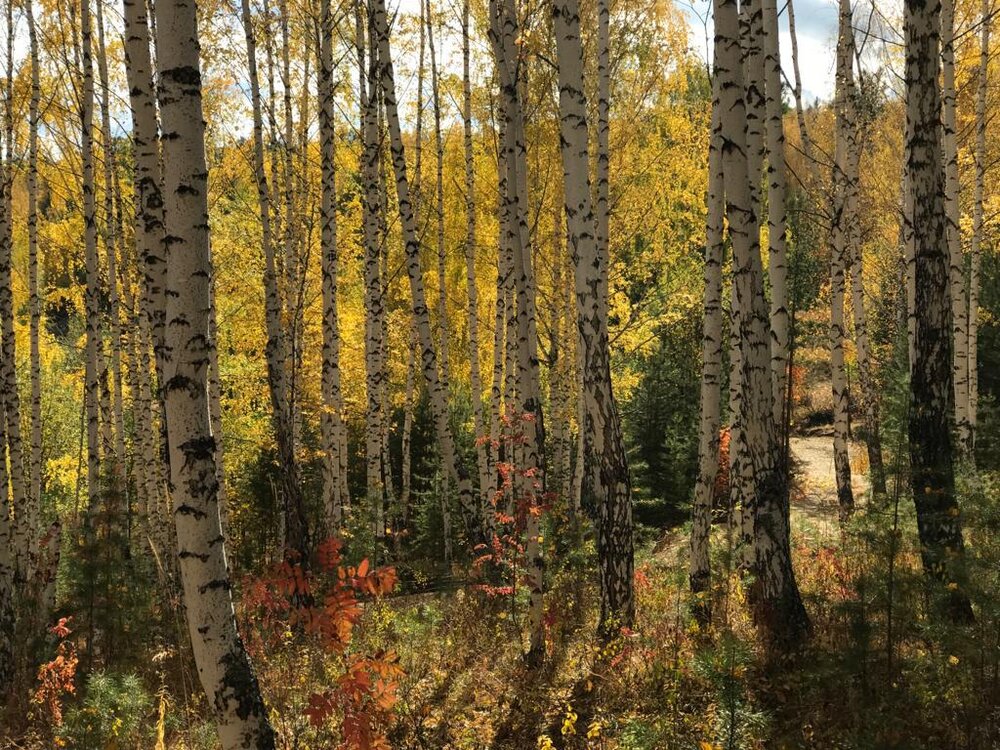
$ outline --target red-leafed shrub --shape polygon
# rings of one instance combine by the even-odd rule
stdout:
[[[51,726],[58,726],[62,724],[63,714],[62,702],[65,695],[76,693],[75,679],[78,661],[75,645],[68,638],[72,631],[69,626],[72,617],[63,617],[48,631],[60,640],[54,658],[40,667],[37,674],[38,686],[32,696],[32,704],[38,706],[43,713],[43,720]]]
[[[341,541],[332,537],[321,544],[316,552],[316,564],[310,569],[290,560],[276,565],[268,574],[245,582],[242,610],[255,627],[248,628],[247,645],[252,657],[266,668],[269,657],[287,647],[290,633],[325,654],[324,663],[334,660],[338,675],[331,686],[310,693],[302,713],[313,727],[333,728],[339,736],[341,750],[381,750],[389,747],[385,736],[397,698],[398,683],[403,671],[393,650],[364,655],[352,651],[352,634],[364,611],[363,599],[384,596],[396,586],[396,571],[390,567],[372,569],[366,559],[355,567],[343,564]]]

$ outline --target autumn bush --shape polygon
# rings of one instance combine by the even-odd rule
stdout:
[[[391,592],[397,583],[394,568],[372,568],[366,559],[356,566],[344,564],[341,541],[332,537],[319,545],[312,565],[286,559],[264,574],[244,581],[240,616],[245,625],[247,652],[260,668],[262,686],[269,704],[284,718],[277,729],[313,737],[318,742],[334,743],[346,749],[369,750],[388,747],[385,735],[391,722],[401,670],[396,652],[384,648],[367,654],[352,647],[354,630],[364,613],[363,599],[377,598]]]

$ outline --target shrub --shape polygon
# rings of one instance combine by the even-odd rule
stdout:
[[[102,672],[91,675],[87,681],[85,695],[82,704],[67,711],[64,723],[57,736],[66,747],[76,750],[121,750],[144,746],[151,736],[153,700],[139,678],[133,674],[118,675]]]

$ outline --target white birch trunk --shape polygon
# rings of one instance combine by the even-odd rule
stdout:
[[[969,392],[968,415],[969,430],[967,452],[970,459],[975,460],[976,431],[978,423],[978,342],[981,253],[985,213],[984,208],[986,157],[986,114],[989,79],[990,39],[992,16],[989,0],[983,0],[980,22],[980,57],[975,115],[976,144],[974,153],[975,167],[975,183],[973,205],[973,227],[970,245],[969,317],[968,326],[968,388]]]
[[[266,353],[269,389],[272,411],[272,421],[281,469],[281,495],[283,499],[286,531],[284,551],[297,555],[304,560],[308,558],[309,546],[307,525],[299,481],[292,431],[286,362],[288,355],[287,343],[282,324],[282,302],[271,222],[271,199],[264,163],[263,125],[256,57],[256,48],[249,0],[242,0],[241,9],[246,42],[253,117],[253,168],[257,189],[262,241],[265,263],[263,278],[265,293]]]
[[[595,223],[590,194],[587,111],[583,77],[583,61],[578,3],[574,0],[556,0],[553,11],[558,60],[560,135],[569,246],[575,269],[578,321],[584,366],[584,421],[581,427],[587,442],[585,459],[588,469],[584,487],[595,497],[598,510],[598,549],[601,597],[600,629],[606,634],[633,624],[635,613],[632,505],[629,473],[619,415],[611,384],[608,324],[608,256],[597,246]]]
[[[724,218],[725,202],[721,147],[718,137],[719,128],[718,93],[713,92],[712,132],[709,140],[706,239],[704,274],[701,402],[699,441],[698,472],[692,505],[689,580],[692,593],[696,598],[694,609],[702,623],[710,620],[710,538],[715,484],[719,466],[719,440],[722,354],[723,350],[722,264],[724,252]],[[713,90],[718,87],[718,77],[713,78]]]
[[[738,26],[738,15],[735,0],[714,0],[715,42],[715,71],[719,79],[720,134],[729,229],[734,251],[734,284],[739,310],[741,392],[740,424],[746,445],[746,461],[739,467],[752,494],[745,502],[753,511],[753,582],[749,594],[756,621],[769,642],[782,647],[791,647],[807,636],[810,626],[792,570],[784,471],[775,462],[777,436],[772,403],[768,313],[764,290],[758,227],[751,200]]]
[[[342,468],[347,462],[341,451],[345,429],[341,387],[339,310],[338,306],[339,254],[337,231],[336,138],[334,96],[333,43],[332,39],[334,19],[330,0],[322,0],[319,63],[319,125],[321,173],[321,262],[323,309],[323,354],[321,375],[323,403],[321,417],[321,426],[324,449],[323,460],[323,505],[327,533],[331,534],[342,525],[349,500]]]
[[[42,413],[40,348],[41,308],[41,296],[39,292],[38,249],[38,140],[40,97],[40,69],[37,37],[32,0],[27,0],[25,7],[29,36],[31,76],[31,94],[29,104],[29,129],[27,182],[28,200],[27,226],[28,232],[28,283],[30,316],[29,333],[30,386],[31,392],[29,482],[27,515],[29,527],[32,531],[29,543],[29,573],[33,574],[37,568],[40,535],[39,520],[42,485]]]
[[[839,27],[837,53],[835,107],[836,111],[834,172],[832,178],[834,195],[830,242],[831,272],[831,313],[830,334],[834,432],[833,441],[835,472],[840,520],[844,522],[850,517],[854,509],[848,439],[849,403],[844,345],[845,339],[845,321],[844,317],[848,235],[851,230],[851,218],[848,208],[850,150],[848,142],[856,125],[853,102],[853,47],[849,33],[852,21],[850,0],[839,0]]]
[[[421,363],[425,378],[441,456],[445,471],[454,485],[458,488],[459,502],[474,540],[485,539],[484,521],[474,504],[470,478],[457,450],[449,422],[447,394],[440,379],[420,260],[420,250],[410,192],[402,133],[399,118],[390,48],[388,20],[384,0],[371,0],[378,50],[377,59],[388,127],[391,158],[395,180],[407,272],[410,286],[414,322],[421,350]]]
[[[88,486],[87,533],[92,534],[91,518],[98,508],[101,496],[100,452],[101,438],[100,434],[101,422],[99,355],[101,326],[99,306],[100,289],[95,196],[94,192],[93,125],[94,91],[89,0],[83,0],[80,20],[82,41],[83,97],[81,112],[81,152],[86,280],[85,301],[86,336],[85,393],[87,429],[87,482]]]
[[[956,446],[960,457],[965,457],[969,446],[968,323],[968,310],[966,294],[965,263],[962,247],[960,220],[960,182],[957,141],[954,26],[955,22],[955,0],[941,0],[941,53],[943,69],[942,84],[942,143],[945,175],[944,198],[949,259],[949,282],[953,336],[954,420],[958,438]]]
[[[944,199],[947,179],[944,174],[939,83],[941,64],[938,44],[942,25],[941,0],[929,0],[919,3],[906,3],[905,12],[908,159],[911,182],[915,247],[915,353],[910,384],[909,443],[912,488],[916,512],[922,562],[927,577],[956,586],[948,591],[948,611],[954,621],[971,622],[974,616],[964,589],[963,566],[964,550],[960,512],[955,492],[954,453],[950,407],[953,391],[952,331],[950,327],[949,272],[948,218]]]
[[[207,382],[211,261],[208,222],[208,194],[196,9],[193,4],[166,0],[157,5],[159,28],[159,100],[163,129],[163,178],[164,222],[169,244],[165,400],[169,421],[170,481],[178,543],[178,555],[192,649],[200,680],[217,723],[223,750],[273,750],[275,741],[254,673],[237,630],[217,498],[216,451],[210,423]]]
[[[463,86],[462,108],[465,179],[466,236],[464,246],[466,274],[469,340],[470,384],[480,492],[484,502],[488,503],[490,482],[490,455],[484,417],[482,376],[480,359],[479,314],[479,296],[476,274],[477,236],[477,218],[472,113],[472,94],[470,60],[470,0],[463,0],[462,15]]]
[[[141,457],[146,473],[144,495],[149,537],[158,548],[157,553],[164,559],[168,527],[163,513],[164,501],[161,491],[159,453],[154,432],[153,404],[162,402],[160,397],[154,398],[147,359],[149,350],[153,350],[157,384],[162,385],[162,364],[165,329],[165,256],[156,100],[153,87],[150,30],[145,3],[140,0],[123,0],[126,71],[131,112],[134,168],[134,240],[142,278],[137,358],[133,365],[138,371],[140,420],[139,431]]]
[[[789,326],[786,251],[786,170],[781,69],[777,0],[761,0],[763,33],[763,67],[766,96],[765,103],[766,119],[768,210],[768,268],[771,290],[771,305],[770,309],[771,341],[772,396],[775,419],[779,432],[779,460],[784,467],[788,459],[784,454],[784,436],[789,418],[786,401],[789,353]]]

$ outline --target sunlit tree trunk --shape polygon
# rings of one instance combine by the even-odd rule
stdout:
[[[849,419],[849,399],[845,358],[845,286],[848,257],[848,244],[852,218],[848,210],[850,146],[856,126],[853,97],[853,45],[849,33],[852,21],[850,0],[840,0],[836,74],[835,117],[835,153],[832,179],[833,187],[833,213],[830,238],[831,296],[832,307],[830,329],[831,366],[834,430],[834,462],[840,521],[844,522],[850,517],[854,509],[848,439]]]
[[[29,483],[27,512],[29,528],[33,531],[29,540],[29,574],[35,575],[39,553],[39,519],[42,485],[42,428],[41,365],[40,360],[41,296],[39,292],[38,240],[38,141],[40,98],[40,73],[39,54],[32,0],[27,0],[24,6],[29,36],[31,91],[29,103],[29,128],[27,181],[28,203],[27,221],[28,239],[28,284],[30,317],[29,326],[30,396],[31,400],[30,431]]]
[[[85,263],[86,273],[85,306],[86,349],[85,358],[85,394],[87,431],[88,533],[94,533],[90,527],[91,517],[97,510],[101,496],[100,457],[100,426],[99,338],[101,329],[100,312],[100,289],[95,196],[94,191],[93,126],[94,91],[89,0],[83,0],[80,18],[82,43],[83,96],[81,110],[81,149]]]
[[[439,341],[440,372],[445,389],[448,390],[450,365],[448,336],[449,328],[447,297],[447,274],[445,232],[444,189],[444,143],[441,124],[442,114],[440,95],[440,83],[434,37],[434,23],[431,2],[426,0],[427,43],[430,56],[431,74],[432,107],[434,124],[436,183],[437,259]]]
[[[775,419],[779,432],[779,460],[784,468],[787,458],[784,454],[784,434],[787,428],[786,388],[788,376],[789,344],[789,328],[786,255],[786,176],[781,67],[777,0],[761,0],[763,35],[763,62],[765,90],[767,165],[768,272],[771,290],[771,305],[770,309],[771,339],[772,396]]]
[[[490,4],[491,24],[489,33],[500,85],[500,108],[504,124],[503,134],[504,186],[501,230],[506,232],[505,246],[512,250],[512,275],[514,283],[512,306],[515,317],[517,407],[507,411],[524,438],[517,446],[515,502],[525,504],[525,545],[526,567],[525,584],[529,591],[528,625],[531,639],[527,655],[528,663],[539,663],[545,656],[544,625],[544,564],[539,507],[544,489],[544,433],[539,366],[533,252],[527,220],[528,202],[526,148],[520,87],[524,84],[517,72],[519,63],[516,41],[519,30],[513,2],[509,0],[495,0]]]
[[[381,217],[383,209],[383,185],[380,175],[382,156],[378,111],[379,105],[379,68],[374,27],[369,21],[368,34],[369,38],[366,80],[361,82],[360,95],[362,122],[362,152],[361,156],[364,263],[365,357],[366,389],[365,433],[367,479],[366,488],[371,510],[372,529],[378,539],[384,535],[385,524],[383,516],[386,499],[385,470],[383,438],[386,404],[384,400],[385,358],[384,332],[386,311],[383,279],[381,274],[382,252]],[[358,47],[359,60],[364,60],[364,52]]]
[[[750,206],[756,226],[754,236],[759,238],[759,219],[761,215],[760,179],[765,149],[764,137],[766,108],[764,89],[761,41],[763,30],[760,0],[748,0],[740,4],[738,16],[742,96],[745,119],[745,151]],[[730,525],[737,529],[739,538],[738,561],[742,570],[754,565],[752,487],[747,481],[748,448],[742,422],[742,403],[745,397],[742,372],[741,331],[743,313],[739,296],[736,291],[734,274],[731,296],[730,325],[730,439],[729,448],[731,504]]]
[[[610,255],[610,113],[611,94],[610,15],[609,0],[597,0],[597,116],[595,168],[596,186],[594,202],[596,242],[599,254],[607,259]]]
[[[635,613],[632,503],[629,473],[619,413],[611,385],[608,321],[608,258],[595,241],[595,224],[590,195],[587,116],[579,12],[577,0],[556,0],[553,11],[558,61],[560,136],[570,253],[575,266],[578,326],[583,349],[585,418],[581,427],[587,440],[585,490],[595,497],[598,514],[598,549],[601,597],[600,629],[606,633],[633,625]]]
[[[950,409],[953,392],[952,346],[950,325],[948,224],[943,197],[945,193],[939,95],[941,0],[910,0],[905,7],[907,136],[915,245],[915,356],[912,367],[909,415],[909,446],[912,485],[924,570],[929,577],[954,586],[949,592],[950,614],[958,621],[972,620],[972,611],[963,587],[964,547],[960,514],[955,493],[954,454]]]
[[[470,383],[480,491],[481,496],[485,498],[490,486],[490,448],[487,444],[483,405],[483,390],[480,358],[479,317],[479,297],[476,273],[477,235],[477,220],[472,116],[472,92],[470,62],[470,0],[463,0],[462,14],[463,94],[462,100],[463,142],[465,169],[465,189],[466,233],[464,247],[467,295],[469,336]]]
[[[474,503],[470,478],[457,450],[449,422],[448,399],[440,379],[420,261],[420,251],[408,178],[402,134],[399,118],[390,48],[388,20],[384,0],[371,0],[378,46],[378,65],[388,127],[391,158],[396,185],[402,235],[405,248],[405,263],[410,286],[413,315],[421,352],[420,357],[443,465],[452,483],[458,490],[459,502],[474,541],[485,538],[483,517]]]
[[[506,221],[504,215],[506,200],[505,176],[506,170],[501,136],[497,159],[498,181],[498,214],[500,218],[497,242],[497,274],[493,337],[493,361],[490,400],[490,425],[489,429],[491,462],[487,486],[482,490],[484,511],[488,515],[493,514],[493,503],[497,501],[497,493],[499,489],[498,464],[502,460],[500,439],[506,387],[507,338],[507,286],[511,271],[507,243]]]
[[[973,205],[973,223],[970,247],[969,317],[968,334],[968,385],[969,393],[968,416],[969,430],[967,455],[974,461],[975,453],[976,432],[978,421],[978,342],[981,253],[985,213],[984,208],[986,157],[986,110],[989,81],[990,39],[992,16],[989,0],[983,0],[980,22],[980,57],[975,115],[976,144],[974,153],[975,165],[975,183]]]
[[[741,373],[740,426],[746,440],[746,463],[739,468],[745,473],[745,484],[753,490],[748,502],[753,512],[753,583],[748,593],[757,623],[771,643],[785,648],[805,638],[811,627],[800,597],[791,562],[787,498],[784,473],[775,462],[777,434],[772,403],[768,313],[764,290],[757,223],[750,197],[746,144],[746,125],[738,29],[738,15],[735,0],[714,0],[715,35],[720,117],[719,127],[726,198],[726,212],[734,253],[734,287],[740,311],[739,328],[741,347],[740,367]]]
[[[266,354],[269,387],[272,410],[272,420],[281,471],[281,494],[284,504],[285,528],[285,552],[297,554],[302,560],[307,559],[309,550],[308,531],[293,442],[286,365],[288,350],[282,324],[282,304],[275,254],[276,250],[271,227],[271,197],[264,165],[263,127],[254,35],[249,0],[242,0],[242,17],[246,42],[253,117],[253,167],[257,190],[262,242],[265,261],[264,286],[265,290]]]
[[[943,70],[941,95],[942,99],[942,143],[945,175],[944,186],[944,201],[949,261],[949,280],[953,341],[954,422],[957,433],[956,451],[962,457],[967,455],[970,441],[968,363],[968,310],[966,294],[965,263],[962,247],[960,220],[960,182],[957,141],[954,26],[955,22],[955,0],[941,0],[941,54]]]
[[[391,287],[390,254],[391,250],[389,214],[388,172],[385,159],[380,158],[378,188],[380,198],[379,231],[381,251],[379,255],[382,308],[380,335],[382,370],[381,388],[382,416],[380,434],[381,461],[385,501],[383,514],[385,523],[379,533],[383,535],[389,533],[387,513],[396,496],[394,486],[392,460],[389,443],[393,417],[393,409],[391,391],[391,373],[389,329],[389,311],[391,304]],[[384,112],[380,106],[378,122],[381,143],[386,143],[386,132]],[[449,535],[446,541],[452,541]]]
[[[874,493],[880,495],[886,494],[886,482],[882,456],[879,399],[874,384],[865,304],[861,216],[859,208],[860,186],[860,168],[862,152],[862,135],[856,103],[857,95],[853,74],[853,65],[849,64],[844,71],[844,104],[847,114],[845,118],[845,172],[843,176],[843,188],[845,192],[839,230],[843,232],[842,240],[845,244],[844,263],[850,267],[852,312],[853,316],[860,397],[865,429],[865,440],[869,463],[869,480]],[[847,59],[853,61],[856,55],[854,31],[852,21],[843,30]],[[845,11],[849,20],[853,17],[849,5]]]
[[[254,672],[237,629],[217,499],[216,449],[210,425],[207,385],[211,261],[208,216],[208,193],[196,7],[183,1],[163,0],[157,6],[159,30],[159,100],[163,131],[163,190],[165,231],[169,241],[165,401],[168,415],[172,498],[186,613],[194,658],[202,686],[215,717],[223,750],[272,750],[276,744]]]
[[[139,339],[137,368],[139,375],[139,402],[143,417],[140,426],[141,460],[146,468],[145,497],[150,536],[162,557],[165,553],[168,527],[163,516],[163,499],[160,492],[158,453],[151,405],[155,399],[150,381],[147,357],[151,347],[155,357],[156,383],[162,384],[165,325],[165,282],[166,260],[164,241],[156,100],[154,96],[150,47],[150,27],[145,4],[142,0],[123,0],[125,66],[131,112],[134,171],[134,231],[137,257],[141,274]]]
[[[731,284],[729,317],[729,390],[728,397],[729,419],[729,440],[730,508],[728,521],[731,533],[735,533],[738,542],[736,563],[741,570],[747,570],[753,565],[753,526],[752,487],[746,482],[747,472],[742,468],[746,462],[747,449],[742,426],[742,402],[744,398],[740,328],[741,324],[741,301],[735,290],[735,277]]]
[[[764,206],[761,191],[761,177],[767,149],[767,107],[765,87],[764,28],[762,0],[747,0],[739,5],[739,28],[742,57],[744,92],[749,189],[755,217],[759,228]]]
[[[342,469],[346,464],[346,457],[341,455],[345,429],[341,388],[339,312],[338,308],[339,250],[337,234],[336,135],[335,126],[333,48],[334,19],[330,0],[322,0],[319,63],[319,126],[321,173],[321,261],[323,308],[323,355],[321,372],[323,403],[321,426],[324,447],[323,464],[323,504],[327,533],[333,533],[343,523],[344,513],[349,504],[346,481]]]
[[[913,192],[911,182],[909,148],[909,137],[907,137],[907,144],[904,149],[904,162],[902,182],[901,240],[904,265],[905,269],[906,307],[907,346],[909,371],[912,377],[912,370],[916,357],[916,264],[913,214]]]
[[[709,590],[711,579],[709,545],[715,484],[719,466],[719,440],[722,354],[723,350],[722,262],[724,251],[724,179],[719,128],[718,91],[713,91],[712,132],[710,136],[708,158],[709,179],[707,197],[706,244],[704,264],[703,325],[700,424],[698,470],[693,499],[689,579],[692,592],[696,598],[695,611],[701,622],[710,620],[710,601]],[[718,77],[713,77],[713,90],[718,87]]]

